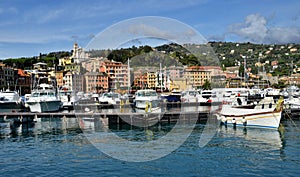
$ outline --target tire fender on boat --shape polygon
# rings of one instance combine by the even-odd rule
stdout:
[[[221,120],[223,123],[227,123],[227,118],[225,116],[221,116]]]
[[[245,117],[242,117],[242,122],[245,127],[247,125],[247,121]]]
[[[232,118],[232,123],[235,124],[236,124],[236,119],[234,118]]]

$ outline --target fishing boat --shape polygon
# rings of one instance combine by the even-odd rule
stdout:
[[[48,81],[48,77],[43,77],[39,79],[38,83],[31,92],[31,94],[27,102],[26,103],[28,106],[31,112],[40,112],[38,113],[45,112],[53,112],[57,111],[61,108],[62,104],[62,103],[58,96],[54,81],[50,81],[50,84]]]
[[[265,128],[274,129],[278,129],[280,123],[282,110],[283,106],[283,98],[280,98],[276,105],[272,97],[266,97],[262,100],[256,105],[239,106],[223,105],[222,109],[216,114],[218,120],[227,125],[231,125],[251,127]]]
[[[15,91],[5,90],[7,91],[1,91],[0,94],[0,112],[16,112],[21,110],[22,108],[21,100],[19,94]]]

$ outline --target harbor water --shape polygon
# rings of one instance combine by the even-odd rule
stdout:
[[[194,128],[192,133],[180,147],[162,158],[146,162],[131,162],[119,160],[111,157],[103,153],[96,147],[92,144],[86,136],[85,129],[93,133],[95,125],[90,124],[86,124],[80,128],[80,123],[77,118],[69,118],[65,119],[57,118],[51,118],[38,121],[34,123],[20,125],[18,124],[1,123],[0,132],[0,145],[1,149],[0,154],[1,159],[0,164],[0,172],[1,176],[117,176],[243,176],[298,176],[300,173],[300,121],[282,120],[279,130],[271,130],[251,128],[235,127],[237,128],[220,126],[211,140],[203,147],[199,147],[198,143],[202,132],[205,128],[205,124],[197,124]],[[111,131],[119,136],[126,137],[133,141],[151,141],[159,138],[174,127],[171,123],[154,127],[144,128],[134,128],[130,126],[117,127],[110,127]]]

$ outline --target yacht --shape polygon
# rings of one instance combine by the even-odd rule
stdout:
[[[22,108],[21,100],[19,94],[15,91],[5,90],[7,91],[1,91],[0,94],[0,112],[13,112],[20,111]]]
[[[39,112],[37,113],[46,112],[52,112],[59,111],[62,105],[62,103],[58,96],[56,88],[54,83],[48,83],[48,77],[43,77],[45,78],[39,78],[39,82],[38,83],[31,92],[31,94],[27,102],[26,103],[28,106],[31,112]]]
[[[111,105],[120,104],[121,99],[121,95],[118,93],[113,92],[110,92],[106,93],[101,94],[100,98],[99,96],[99,102],[100,104],[104,104]]]
[[[201,96],[201,94],[196,90],[186,90],[181,93],[181,102],[184,103],[205,103],[209,100]]]
[[[147,89],[143,90],[139,90],[135,93],[135,97],[134,102],[135,108],[140,109],[144,109],[146,113],[147,112],[151,112],[155,111],[160,110],[160,106],[161,98],[155,90]]]
[[[59,90],[59,96],[62,103],[62,107],[68,109],[73,109],[74,104],[77,100],[78,102],[78,97],[72,90],[69,86],[62,86]]]

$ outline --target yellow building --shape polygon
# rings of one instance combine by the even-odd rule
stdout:
[[[157,80],[156,76],[156,72],[147,72],[147,87],[150,88],[155,88],[156,86],[156,78]]]
[[[209,80],[207,81],[211,82],[211,71],[210,71],[202,66],[191,66],[185,69],[185,77],[187,81],[187,87],[190,88],[190,87],[193,88],[201,87],[205,82],[205,80]]]

